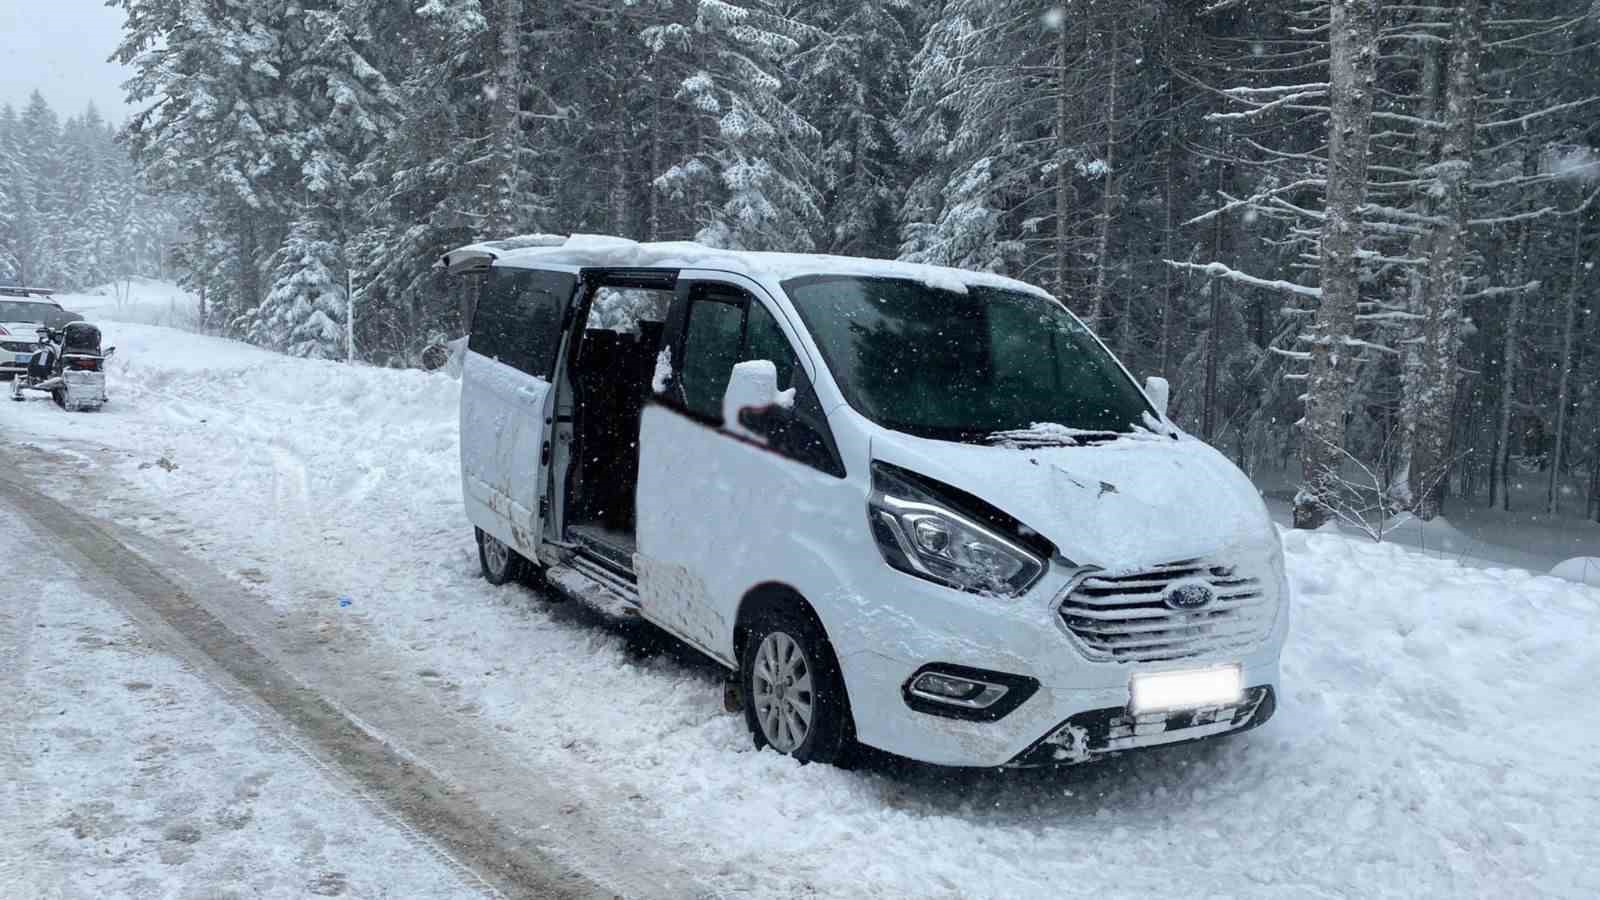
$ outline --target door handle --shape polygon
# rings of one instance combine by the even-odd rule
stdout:
[[[539,389],[525,386],[517,388],[517,394],[526,399],[535,400],[542,399],[544,393]]]

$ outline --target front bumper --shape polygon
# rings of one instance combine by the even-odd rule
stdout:
[[[1280,656],[1288,629],[1287,586],[1279,573],[1275,618],[1264,640],[1233,650],[1155,662],[1094,659],[1061,623],[1058,598],[1073,585],[1072,577],[1060,577],[1011,602],[966,595],[896,573],[873,579],[872,591],[855,595],[898,597],[892,611],[858,601],[848,616],[826,623],[838,649],[859,740],[872,747],[918,761],[947,766],[990,767],[1070,764],[1129,749],[1178,742],[1257,727],[1275,712]],[[905,685],[929,664],[1007,674],[1034,680],[1039,687],[1019,706],[993,721],[962,720],[915,709],[905,701]],[[1220,664],[1238,664],[1247,699],[1238,706],[1135,719],[1129,712],[1133,674],[1206,668]]]
[[[1276,710],[1276,695],[1271,684],[1246,689],[1240,704],[1137,716],[1125,707],[1113,707],[1076,714],[1032,746],[1007,763],[1008,767],[1031,767],[1074,764],[1089,761],[1098,756],[1130,750],[1181,743],[1213,736],[1250,730],[1265,723]]]

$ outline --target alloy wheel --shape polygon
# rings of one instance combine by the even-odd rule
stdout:
[[[783,631],[775,631],[762,640],[752,670],[752,689],[756,716],[765,739],[778,753],[792,753],[804,743],[811,730],[815,700],[811,663],[799,643]]]

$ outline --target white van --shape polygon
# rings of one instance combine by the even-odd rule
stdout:
[[[444,267],[481,277],[463,376],[461,455],[466,512],[476,529],[484,577],[497,584],[540,571],[547,586],[616,614],[641,616],[729,668],[754,742],[805,761],[839,761],[856,742],[924,762],[968,767],[1078,763],[1107,753],[1245,730],[1271,717],[1288,614],[1280,540],[1252,483],[1214,449],[1182,433],[1165,418],[1165,383],[1153,378],[1148,394],[1064,305],[1036,287],[993,275],[864,259],[720,251],[693,244],[642,244],[615,238],[542,236],[465,246],[444,256]]]

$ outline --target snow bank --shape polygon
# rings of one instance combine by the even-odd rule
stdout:
[[[1600,632],[1600,590],[1515,569],[1467,569],[1453,561],[1326,534],[1285,534],[1293,617],[1278,716],[1262,729],[1230,739],[1139,754],[1078,770],[1015,773],[804,767],[752,749],[741,719],[722,713],[719,672],[688,654],[649,655],[565,605],[546,605],[521,588],[491,589],[481,581],[459,494],[456,430],[458,383],[439,373],[389,371],[283,358],[227,342],[137,325],[110,325],[112,406],[99,415],[66,415],[45,401],[7,407],[9,433],[37,443],[70,446],[132,488],[125,500],[113,481],[107,511],[137,525],[148,510],[187,524],[174,539],[248,580],[275,607],[337,616],[346,633],[392,656],[391,677],[426,671],[442,693],[570,789],[573,806],[609,818],[647,844],[670,846],[724,896],[999,898],[1168,895],[1249,896],[1600,896],[1600,776],[1592,761],[1600,736],[1600,707],[1591,702]]]
[[[1564,561],[1553,568],[1550,574],[1555,577],[1595,587],[1600,587],[1600,557],[1579,557]]]
[[[92,288],[81,293],[57,295],[55,299],[65,308],[82,314],[90,321],[100,323],[112,321],[156,325],[192,330],[198,328],[198,299],[192,294],[169,282],[143,278],[136,278]]]

